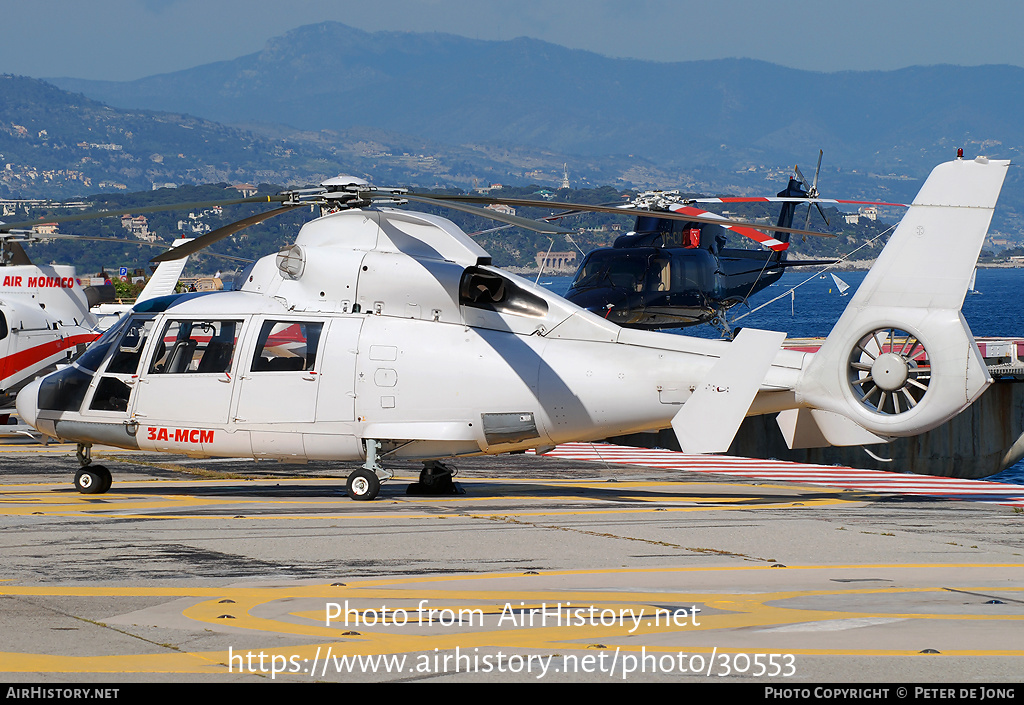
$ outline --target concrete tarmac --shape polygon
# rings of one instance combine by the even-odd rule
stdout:
[[[803,683],[1020,683],[1024,677],[1024,514],[1011,507],[523,455],[456,460],[464,495],[423,497],[405,494],[420,465],[403,462],[374,502],[354,502],[344,495],[344,478],[355,465],[208,460],[95,448],[94,461],[112,469],[115,484],[107,495],[80,495],[73,487],[74,445],[10,444],[0,447],[0,681],[34,683],[409,681],[480,682],[740,682],[783,687]]]

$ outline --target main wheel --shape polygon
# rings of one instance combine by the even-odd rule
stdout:
[[[103,472],[107,470],[101,466],[87,466],[80,469],[76,474],[74,480],[75,487],[80,493],[87,494],[99,494],[105,492],[105,478]],[[109,477],[109,472],[107,471],[105,476]]]
[[[377,496],[381,485],[380,480],[374,472],[364,469],[358,469],[350,474],[347,481],[346,486],[347,493],[352,499],[360,501],[368,501],[372,500]]]

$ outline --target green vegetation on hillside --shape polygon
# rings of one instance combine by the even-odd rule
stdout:
[[[244,204],[198,211],[174,210],[146,214],[146,227],[156,243],[145,242],[124,229],[120,216],[65,224],[59,231],[85,236],[118,238],[124,243],[58,240],[29,246],[29,254],[35,261],[75,264],[83,275],[125,266],[132,270],[146,267],[149,259],[179,237],[193,237],[203,231],[214,230],[273,206]],[[550,237],[442,207],[416,204],[406,207],[438,214],[453,221],[491,253],[496,266],[533,268],[538,251],[577,251],[579,255],[598,247],[609,247],[616,237],[632,229],[634,214],[581,213],[558,220],[561,226],[574,231],[571,240],[563,236]],[[211,246],[210,252],[253,260],[276,251],[294,240],[302,224],[319,214],[316,207],[284,213]],[[827,227],[815,210],[809,228],[838,234],[835,238],[794,237],[791,251],[795,257],[832,258],[844,255],[888,229],[887,223],[862,219],[855,225],[846,224],[840,212],[833,208],[827,211],[831,225]],[[226,183],[129,193],[99,194],[85,198],[90,210],[116,210],[238,198],[238,191]],[[532,186],[502,188],[491,195],[509,198],[551,198],[552,209],[519,208],[516,215],[538,219],[559,212],[558,202],[613,205],[634,194],[608,186],[591,189],[559,189],[553,192]],[[730,212],[736,217],[752,221],[775,222],[778,207],[767,204],[730,204]],[[242,266],[205,256],[196,256],[186,272],[195,273],[231,272]],[[20,218],[36,218],[67,212],[49,208],[35,208],[17,213]],[[854,258],[862,259],[874,257],[886,240],[880,237],[874,246],[860,250]],[[744,237],[729,235],[730,246],[759,247]],[[258,192],[265,196],[281,191],[279,185],[261,184]],[[802,226],[804,211],[799,210],[796,226]],[[457,193],[455,189],[437,189],[434,193]]]

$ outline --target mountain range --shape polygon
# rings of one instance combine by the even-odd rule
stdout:
[[[1010,66],[930,66],[891,71],[819,73],[741,59],[668,63],[611,58],[531,39],[484,41],[437,33],[365,32],[333,21],[301,27],[269,41],[262,51],[235,59],[127,82],[47,78],[66,93],[12,76],[0,82],[0,150],[6,163],[44,154],[84,173],[93,168],[92,191],[103,180],[101,167],[118,172],[106,180],[140,189],[162,181],[185,183],[221,180],[302,184],[341,172],[358,173],[380,183],[466,187],[494,182],[558,186],[565,162],[574,186],[663,187],[710,194],[778,191],[795,161],[809,178],[819,147],[826,153],[820,184],[824,195],[887,200],[911,199],[930,168],[964,148],[966,154],[1016,159],[1024,149],[1024,69]],[[1010,235],[1024,233],[1024,194],[1015,168],[1004,189],[994,228]],[[59,114],[69,135],[64,153],[54,149],[55,132],[45,124]],[[33,95],[28,105],[10,99],[16,89]],[[37,194],[47,189],[39,181],[19,192]],[[133,161],[107,147],[120,143]],[[83,186],[72,181],[63,194]]]
[[[526,38],[503,41],[483,41],[437,33],[365,32],[333,21],[301,27],[269,41],[263,51],[231,60],[129,82],[106,82],[56,78],[50,82],[118,107],[183,112],[226,123],[271,122],[306,130],[380,129],[450,145],[487,144],[547,150],[586,157],[629,154],[684,168],[695,164],[740,166],[751,161],[762,163],[825,150],[833,163],[862,168],[921,172],[960,147],[1002,157],[1015,157],[1024,145],[1024,128],[1018,118],[1024,108],[1024,69],[1010,66],[931,66],[889,71],[825,73],[792,69],[757,61],[739,59],[667,63],[612,58]]]

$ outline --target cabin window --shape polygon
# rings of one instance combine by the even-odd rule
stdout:
[[[252,372],[295,371],[313,370],[323,327],[323,322],[305,322],[268,320],[263,323],[257,343],[251,367]]]
[[[6,316],[1,310],[0,313],[0,340],[5,339],[9,333],[9,329]]]
[[[470,266],[464,271],[460,284],[460,304],[471,307],[525,316],[542,317],[548,313],[548,303],[542,298],[517,285],[512,281],[494,272]]]
[[[170,321],[166,325],[154,352],[149,370],[150,374],[212,374],[225,373],[230,370],[241,326],[241,321],[205,320],[191,321]]]
[[[103,376],[98,384],[89,408],[93,410],[126,412],[132,388],[116,377]]]

